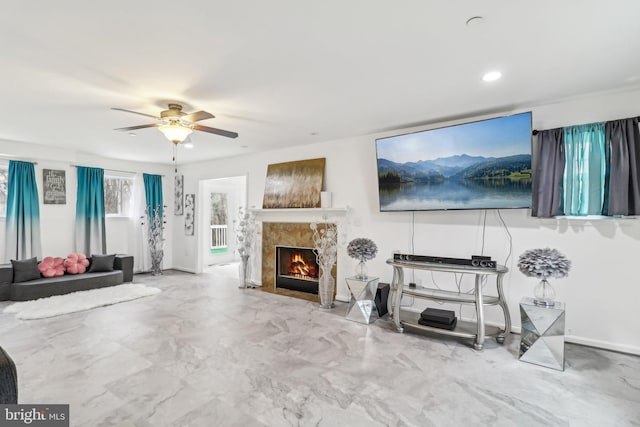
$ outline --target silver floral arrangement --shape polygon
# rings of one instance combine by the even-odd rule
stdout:
[[[313,232],[314,252],[316,255],[316,259],[319,265],[325,267],[330,267],[337,262],[337,242],[338,236],[336,224],[331,223],[311,223],[310,226]]]
[[[161,266],[164,255],[163,247],[165,240],[163,236],[164,225],[166,222],[164,219],[164,210],[160,213],[160,207],[156,206],[153,210],[150,217],[148,210],[145,210],[145,215],[141,217],[142,220],[141,225],[145,226],[145,219],[148,228],[147,239],[149,246],[151,261],[151,271],[153,275],[162,275],[162,270]]]
[[[571,266],[571,263],[565,256],[555,249],[546,248],[542,249],[531,249],[526,251],[519,257],[518,264],[519,270],[525,275],[531,277],[536,277],[545,280],[550,277],[558,278],[562,278],[567,276]]]
[[[347,254],[351,257],[356,259],[362,262],[374,259],[377,254],[378,250],[377,246],[371,239],[365,238],[355,238],[348,243],[347,250]]]
[[[237,250],[240,256],[249,256],[252,250],[256,232],[256,226],[255,215],[250,213],[242,207],[239,207],[237,220],[234,221],[234,227],[236,235]]]

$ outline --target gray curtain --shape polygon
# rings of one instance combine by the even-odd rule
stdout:
[[[532,185],[532,216],[537,217],[551,217],[563,214],[563,178],[565,167],[565,156],[564,131],[561,127],[556,129],[544,130],[539,132],[536,149],[534,150],[535,166]]]
[[[609,151],[610,163],[610,169],[608,179],[608,187],[605,194],[605,209],[607,215],[640,215],[640,132],[638,126],[638,117],[606,122],[605,129],[606,139]]]

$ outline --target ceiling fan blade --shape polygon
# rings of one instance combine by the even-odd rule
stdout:
[[[144,113],[128,110],[125,109],[112,107],[111,109],[114,110],[126,112],[144,116],[153,118],[157,120],[160,120],[160,118],[156,116]]]
[[[128,127],[113,129],[115,130],[124,131],[128,131],[140,129],[160,126],[160,124],[148,124],[144,125],[141,125]]]
[[[207,119],[215,118],[215,116],[208,112],[204,111],[199,111],[197,112],[191,113],[181,117],[181,119],[186,121],[193,122],[199,121]]]
[[[235,138],[238,137],[238,133],[219,129],[209,127],[200,125],[194,125],[194,129],[196,130],[205,132],[219,135],[231,138]]]

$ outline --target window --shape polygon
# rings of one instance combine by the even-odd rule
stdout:
[[[8,171],[7,167],[3,165],[4,166],[0,166],[0,217],[6,217],[6,208],[8,189]]]
[[[127,217],[131,215],[133,182],[133,179],[128,177],[114,176],[109,176],[105,175],[104,182],[105,204],[105,214],[108,216],[116,216]]]

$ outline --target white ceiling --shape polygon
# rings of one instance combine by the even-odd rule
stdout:
[[[157,115],[170,100],[185,104],[185,111],[207,110],[217,117],[199,123],[240,133],[236,140],[198,132],[193,133],[194,149],[178,148],[181,163],[371,133],[456,118],[515,110],[587,93],[640,87],[640,0],[547,0],[531,1],[509,0],[403,1],[363,0],[232,0],[154,1],[21,0],[3,2],[0,19],[0,139],[59,146],[107,157],[170,164],[172,145],[154,128],[139,130],[136,137],[112,129],[154,122],[146,117],[110,110],[116,107]],[[495,68],[503,72],[502,80],[489,84],[481,81],[482,74]],[[479,15],[486,19],[476,25],[465,26],[468,18]]]

